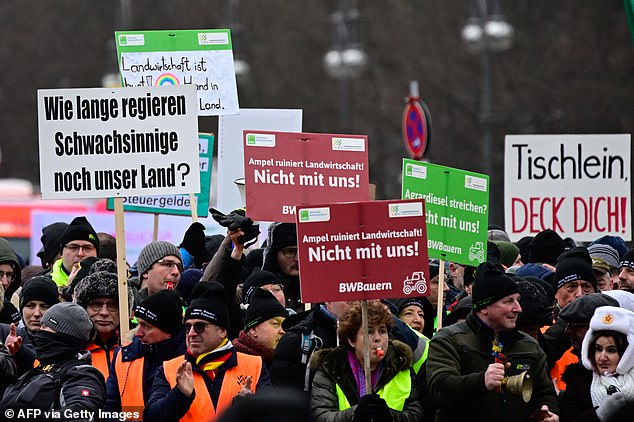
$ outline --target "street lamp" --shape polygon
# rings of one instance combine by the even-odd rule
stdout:
[[[358,28],[359,14],[356,4],[356,0],[340,0],[337,10],[331,15],[330,19],[333,29],[332,48],[324,55],[323,64],[326,72],[330,77],[339,81],[340,94],[339,99],[339,119],[341,125],[348,125],[350,121],[350,108],[351,104],[350,91],[351,80],[360,76],[367,64],[367,56],[358,36]]]
[[[479,122],[482,130],[482,152],[484,173],[489,175],[492,185],[497,189],[494,179],[495,170],[491,163],[492,147],[492,135],[491,124],[493,119],[492,108],[492,85],[491,52],[499,52],[507,50],[512,46],[514,31],[513,27],[505,19],[501,13],[498,0],[471,0],[471,15],[460,33],[468,51],[480,55],[481,79],[480,108]]]

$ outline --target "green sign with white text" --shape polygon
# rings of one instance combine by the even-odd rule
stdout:
[[[425,203],[429,258],[435,258],[467,265],[476,266],[486,260],[487,233],[489,202],[489,177],[486,175],[408,159],[403,159],[402,199],[424,198]]]

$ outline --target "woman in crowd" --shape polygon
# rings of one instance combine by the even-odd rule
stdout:
[[[370,346],[370,390],[367,390],[364,372],[364,338],[362,328],[362,308],[360,303],[353,304],[340,322],[338,334],[342,346],[335,349],[325,349],[316,353],[311,364],[316,371],[311,394],[311,403],[312,413],[315,421],[353,421],[358,422],[373,421],[417,421],[422,419],[422,410],[417,391],[414,387],[414,374],[412,368],[412,353],[408,346],[397,341],[390,341],[388,335],[393,323],[392,318],[387,306],[378,301],[368,301],[368,333]]]
[[[26,281],[20,293],[20,298],[19,305],[22,319],[20,327],[25,329],[31,342],[35,345],[36,335],[40,328],[42,318],[49,308],[59,302],[58,291],[57,286],[49,276],[38,275]]]
[[[596,309],[582,344],[581,355],[581,364],[571,364],[564,374],[567,390],[561,395],[561,421],[619,421],[630,420],[634,409],[634,313],[618,307],[604,306]]]

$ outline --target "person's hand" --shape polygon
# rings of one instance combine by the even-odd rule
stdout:
[[[191,363],[183,360],[177,369],[176,376],[176,381],[177,387],[185,396],[189,398],[192,396],[194,389],[194,380]]]
[[[484,381],[486,389],[490,391],[495,391],[500,388],[503,379],[505,375],[505,366],[501,363],[494,363],[489,365],[485,373]]]
[[[23,341],[22,337],[17,335],[16,329],[16,325],[12,322],[10,325],[10,331],[8,335],[5,340],[5,345],[12,356],[15,355],[21,346]]]
[[[606,397],[606,398],[596,410],[597,418],[603,422],[604,422],[613,420],[616,414],[626,405],[626,401],[624,397],[622,392],[617,392],[613,394]]]
[[[73,265],[70,273],[68,277],[67,285],[71,285],[73,281],[80,269],[79,264],[74,264],[76,265]]]
[[[254,394],[254,393],[251,388],[252,382],[252,378],[251,376],[247,376],[246,381],[242,388],[241,389],[238,393],[238,396],[246,396]]]
[[[390,410],[385,401],[385,400],[376,394],[369,394],[361,397],[354,412],[354,421],[366,422],[375,421],[375,422],[391,420]]]
[[[537,421],[540,422],[558,422],[559,420],[559,416],[551,412],[550,411],[547,405],[542,405],[539,411],[539,416],[538,414]]]

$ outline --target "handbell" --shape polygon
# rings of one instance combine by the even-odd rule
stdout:
[[[532,396],[533,385],[533,381],[530,375],[527,371],[523,371],[523,372],[517,375],[511,376],[505,376],[503,380],[501,385],[503,390],[509,393],[509,394],[521,396],[522,400],[526,403],[529,402]]]

